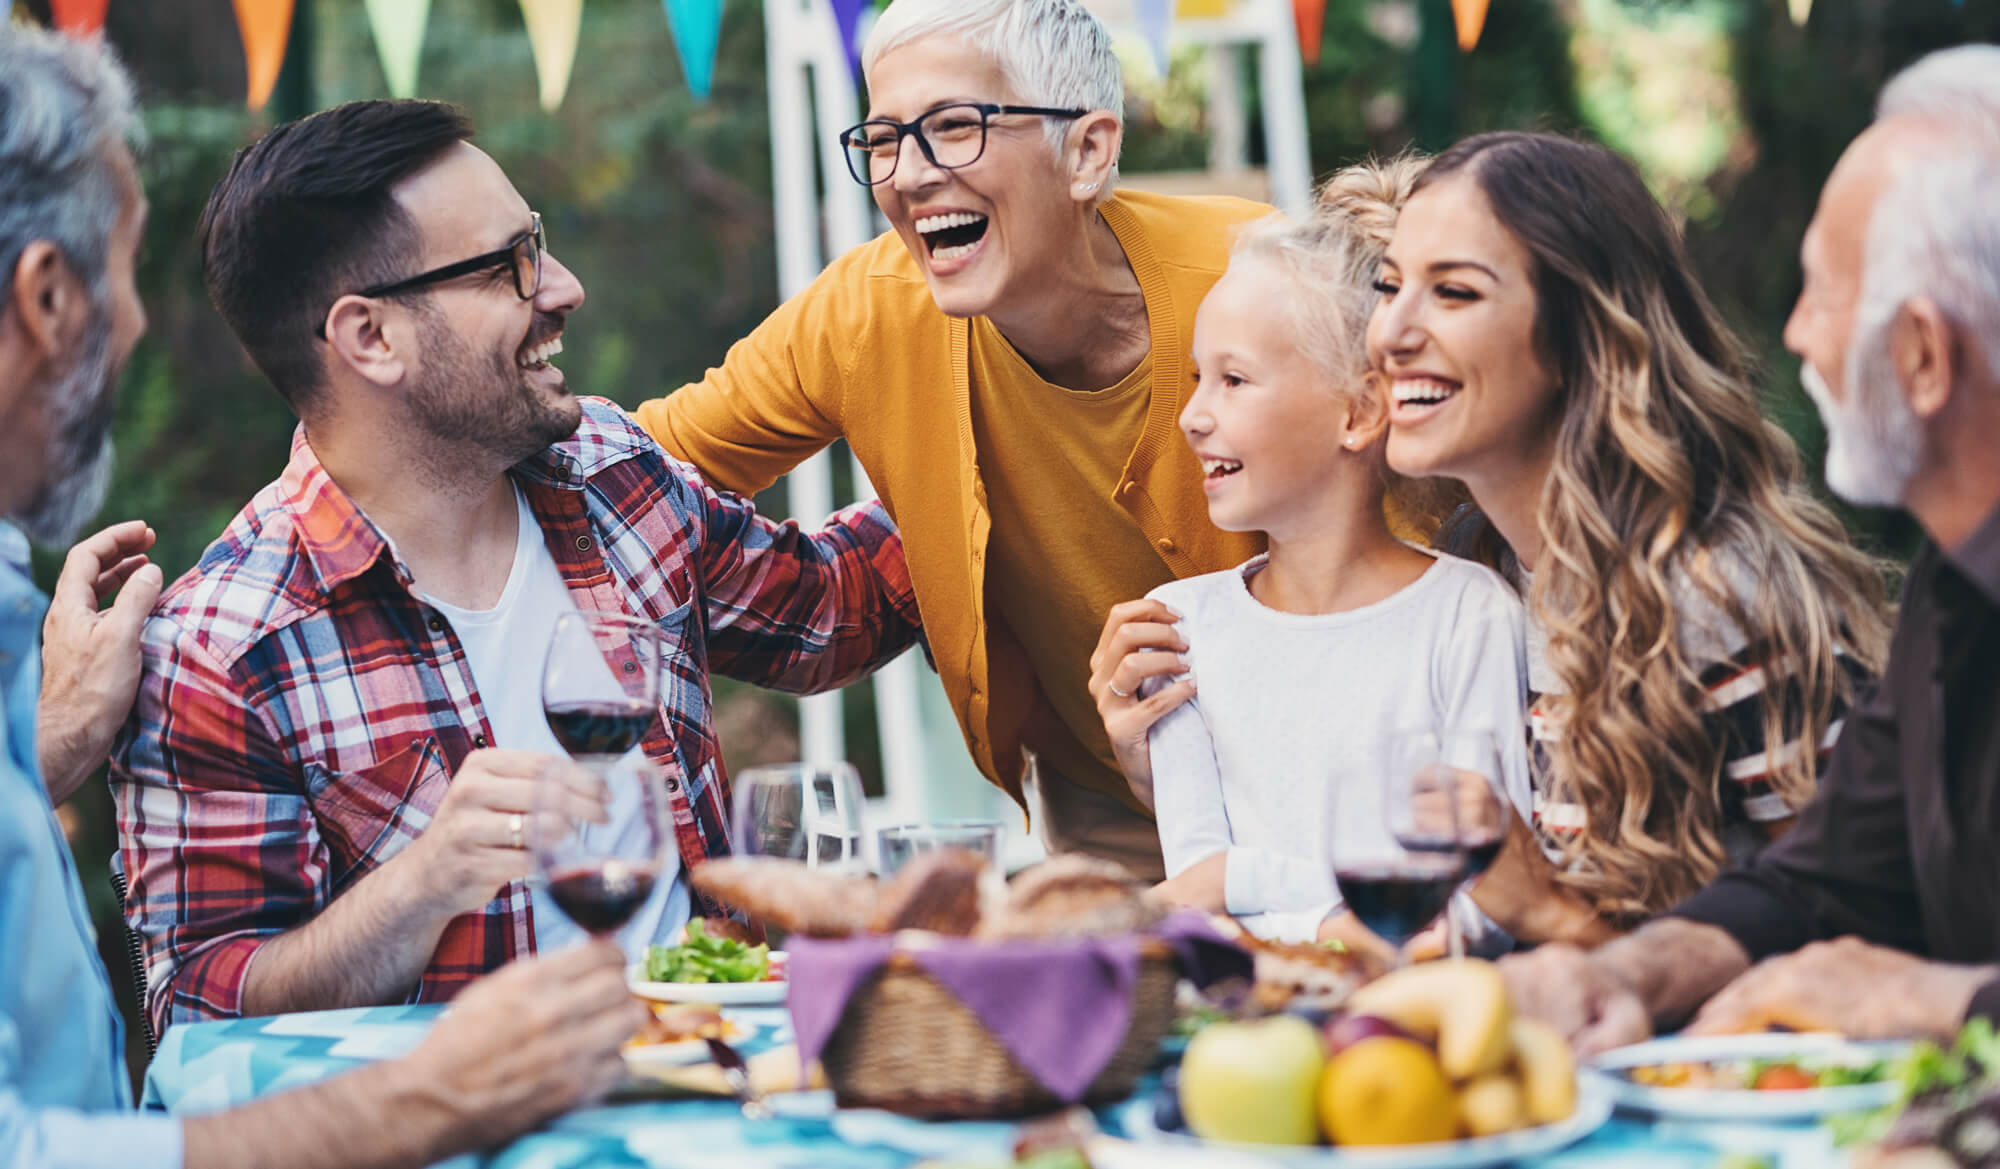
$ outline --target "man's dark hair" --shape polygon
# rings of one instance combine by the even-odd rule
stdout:
[[[205,282],[212,300],[258,367],[297,414],[304,416],[321,388],[322,372],[316,350],[317,334],[333,301],[343,295],[413,274],[406,270],[423,249],[418,226],[392,197],[392,187],[474,133],[469,117],[457,107],[437,102],[376,100],[348,103],[278,127],[238,153],[229,171],[211,193],[199,223]]]

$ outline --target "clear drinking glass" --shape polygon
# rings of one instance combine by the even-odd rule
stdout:
[[[655,623],[623,615],[578,611],[561,615],[553,628],[542,672],[542,706],[553,737],[581,765],[600,772],[639,744],[656,715],[660,700],[662,665],[667,652],[667,641]]]
[[[979,856],[990,866],[998,865],[1003,827],[998,821],[971,820],[948,821],[894,825],[877,831],[877,869],[884,879],[893,878],[900,869],[920,855],[945,849],[958,849]]]
[[[1391,744],[1390,773],[1406,781],[1410,795],[1401,803],[1409,818],[1401,825],[1391,824],[1392,833],[1420,842],[1434,839],[1442,829],[1441,807],[1449,804],[1452,841],[1463,857],[1465,877],[1475,878],[1491,865],[1505,841],[1512,812],[1502,786],[1498,742],[1492,731],[1448,729],[1407,731],[1395,737]],[[1447,911],[1448,944],[1452,958],[1463,956],[1464,932],[1456,914]]]
[[[738,855],[778,857],[799,860],[814,868],[865,871],[864,796],[859,774],[852,765],[843,762],[823,765],[792,763],[747,768],[733,779],[733,845]]]
[[[632,919],[654,891],[668,837],[668,799],[659,769],[639,753],[586,769],[561,768],[539,780],[526,838],[554,903],[583,930],[599,938],[614,935]]]

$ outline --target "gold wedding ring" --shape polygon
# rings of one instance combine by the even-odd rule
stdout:
[[[518,850],[525,850],[524,829],[525,820],[522,813],[516,811],[510,815],[508,823],[511,847]]]

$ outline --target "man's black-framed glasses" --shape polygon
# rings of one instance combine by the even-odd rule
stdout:
[[[953,170],[973,164],[984,154],[988,121],[996,115],[1019,115],[1071,119],[1087,116],[1089,109],[982,103],[955,103],[934,108],[910,123],[881,118],[864,122],[842,132],[839,137],[853,179],[865,186],[875,186],[894,176],[904,137],[914,136],[925,157],[936,167]]]
[[[366,288],[353,295],[369,298],[383,297],[411,291],[470,274],[506,267],[510,269],[517,295],[523,300],[532,300],[538,293],[541,285],[546,239],[541,215],[531,211],[531,227],[502,248],[406,278]],[[324,337],[324,323],[317,332]]]

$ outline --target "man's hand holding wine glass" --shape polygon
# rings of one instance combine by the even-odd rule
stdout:
[[[509,883],[529,876],[535,866],[525,837],[540,790],[546,787],[569,818],[602,823],[608,814],[603,787],[592,774],[565,760],[534,752],[486,748],[469,753],[426,829],[400,857],[418,896],[434,907],[444,919],[481,908]]]

